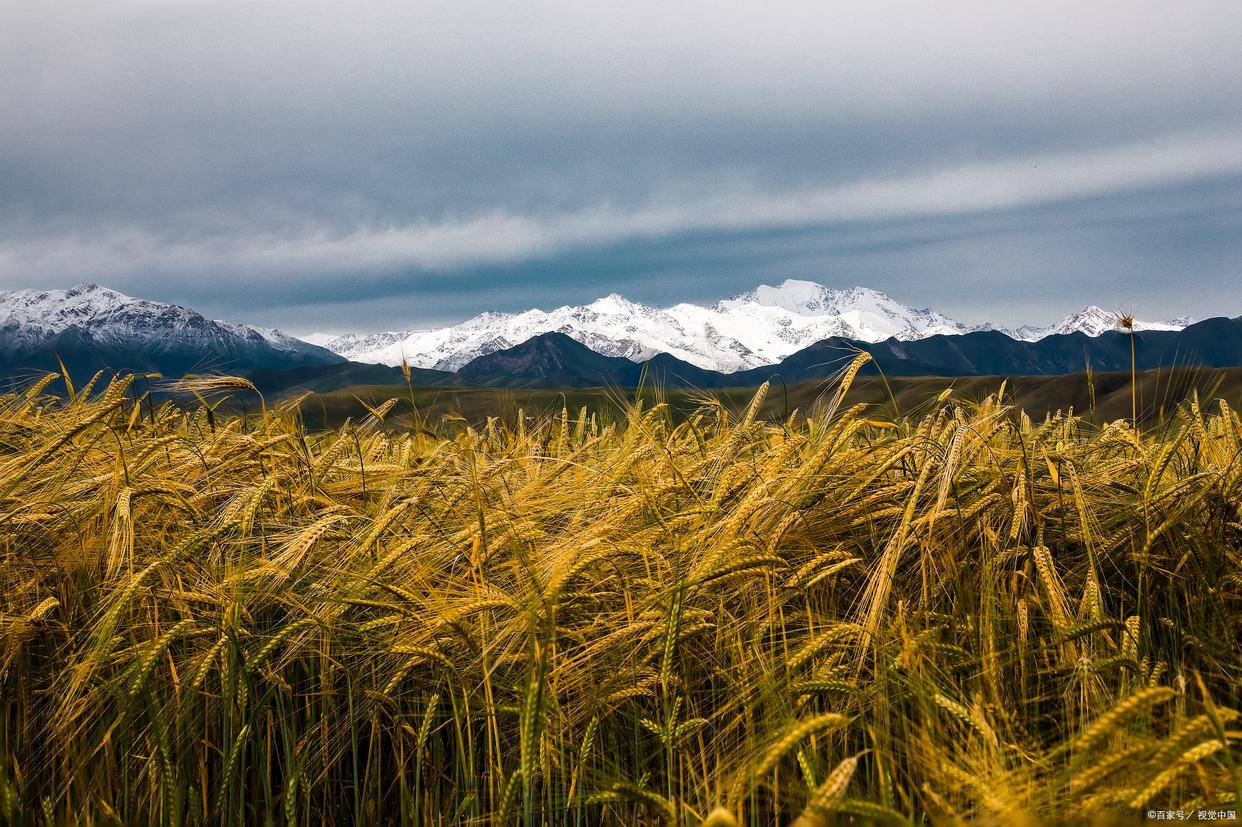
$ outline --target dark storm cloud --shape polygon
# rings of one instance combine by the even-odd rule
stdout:
[[[190,304],[221,316],[313,329],[371,328],[450,320],[480,311],[584,301],[611,290],[653,301],[708,299],[785,275],[867,285],[965,317],[1017,321],[1055,315],[1085,302],[1125,301],[1148,314],[1242,312],[1221,306],[1222,288],[1242,272],[1242,111],[1242,22],[1233,2],[1048,4],[1012,12],[993,4],[868,4],[866,10],[834,11],[822,4],[369,4],[164,2],[6,4],[0,39],[0,287],[49,286],[90,279],[138,294]]]

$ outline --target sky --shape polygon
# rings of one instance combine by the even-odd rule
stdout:
[[[748,2],[382,2],[127,0],[0,1],[0,289],[65,287],[90,280],[134,295],[191,306],[217,318],[279,326],[298,333],[400,329],[456,322],[479,312],[577,304],[614,292],[645,303],[707,302],[792,276],[843,288],[860,284],[968,322],[1046,323],[1091,302],[1149,319],[1242,314],[1242,5],[1233,0],[1162,2]]]

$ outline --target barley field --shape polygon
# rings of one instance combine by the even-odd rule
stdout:
[[[770,825],[1134,823],[1149,809],[1239,811],[1242,602],[1242,420],[1227,404],[1193,399],[1158,423],[1091,425],[1068,413],[1031,420],[1000,392],[980,402],[942,398],[900,418],[842,402],[858,361],[815,407],[778,422],[760,421],[764,389],[742,410],[705,397],[697,413],[675,421],[660,404],[634,405],[608,422],[586,409],[472,425],[451,419],[392,426],[395,399],[332,431],[307,430],[293,399],[234,416],[219,401],[248,383],[225,378],[184,381],[179,402],[156,403],[121,378],[50,394],[57,376],[0,399],[0,821],[16,824]]]

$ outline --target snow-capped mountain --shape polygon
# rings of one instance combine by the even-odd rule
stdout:
[[[1050,335],[1080,332],[1093,337],[1111,330],[1118,330],[1119,314],[1093,305],[1089,305],[1067,316],[1057,323],[1047,326],[1024,325],[1009,333],[1016,339],[1027,341],[1037,341]],[[1192,322],[1191,317],[1182,317],[1162,322],[1151,322],[1135,320],[1133,326],[1136,331],[1151,330],[1176,331],[1182,330]]]
[[[971,328],[928,309],[914,310],[879,292],[860,287],[837,291],[809,281],[787,280],[776,286],[765,285],[708,307],[685,303],[666,308],[652,308],[613,294],[583,306],[564,306],[549,312],[536,309],[516,314],[486,313],[455,326],[426,330],[338,336],[318,334],[306,338],[351,360],[396,365],[406,358],[411,366],[455,371],[477,357],[513,346],[542,333],[561,332],[604,355],[624,357],[639,361],[662,352],[702,368],[730,372],[772,364],[809,344],[833,336],[876,342],[892,337],[909,340],[935,335],[965,333]]]
[[[787,280],[775,286],[766,285],[707,306],[684,303],[665,308],[649,307],[613,294],[586,305],[511,313],[488,312],[456,325],[436,329],[368,334],[316,335],[303,340],[278,331],[213,320],[185,307],[134,298],[92,283],[66,290],[19,290],[0,293],[0,368],[9,375],[57,369],[62,362],[76,375],[102,369],[154,370],[171,376],[200,371],[249,371],[258,368],[280,369],[352,361],[395,366],[407,359],[412,367],[456,371],[477,358],[514,347],[543,334],[561,333],[600,354],[640,362],[662,353],[699,368],[728,373],[773,365],[813,344],[835,336],[876,344],[890,339],[909,342],[933,336],[997,330],[1017,339],[1033,342],[1054,334],[1081,332],[1093,337],[1116,327],[1117,314],[1092,305],[1047,327],[1026,326],[1013,331],[991,325],[968,326],[928,309],[913,309],[875,290],[857,287],[838,291],[810,281]],[[1161,322],[1135,322],[1136,330],[1179,331],[1191,322],[1185,318]]]
[[[93,369],[115,362],[117,368],[149,368],[177,373],[196,368],[215,369],[294,366],[342,361],[337,355],[277,330],[211,320],[188,308],[131,297],[87,282],[67,290],[21,290],[0,292],[0,358],[8,365],[51,366],[58,358],[69,364],[74,361]]]

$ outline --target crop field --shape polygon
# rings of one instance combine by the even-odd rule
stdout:
[[[33,824],[765,825],[1135,823],[1148,809],[1240,811],[1242,787],[1242,421],[1226,402],[1193,396],[1157,421],[1092,423],[1070,415],[1026,416],[1003,387],[981,400],[946,392],[913,415],[891,416],[845,398],[863,355],[810,410],[764,420],[766,386],[744,405],[704,397],[693,414],[637,402],[607,420],[586,407],[477,423],[429,417],[401,429],[385,426],[395,399],[331,430],[308,429],[299,411],[313,400],[273,401],[234,416],[225,398],[252,391],[244,380],[206,378],[182,383],[182,404],[154,403],[121,378],[68,389],[59,376],[0,399],[0,823]]]

